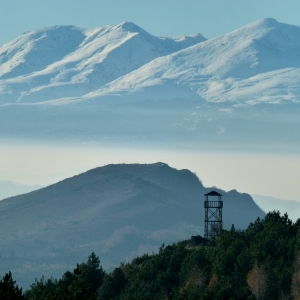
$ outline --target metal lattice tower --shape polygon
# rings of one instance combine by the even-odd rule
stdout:
[[[222,195],[214,191],[211,192],[206,194],[205,195],[204,207],[205,209],[205,232],[204,237],[210,239],[208,238],[212,238],[220,236],[222,231],[222,210],[223,206]],[[209,200],[210,196],[214,197],[218,197],[216,202],[214,199],[213,201]]]

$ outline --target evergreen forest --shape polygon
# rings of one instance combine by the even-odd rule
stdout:
[[[73,271],[66,271],[60,279],[42,277],[34,282],[28,290],[23,292],[14,281],[10,272],[4,275],[0,282],[0,299],[57,300],[69,299],[74,300],[142,300],[158,300],[176,299],[180,300],[255,299],[263,300],[268,299],[300,299],[300,219],[294,223],[289,219],[287,214],[282,215],[278,212],[274,211],[267,214],[264,219],[258,219],[244,230],[236,230],[233,225],[230,230],[224,230],[220,237],[209,241],[199,236],[167,246],[161,245],[157,254],[148,254],[134,258],[130,263],[122,263],[110,273],[104,271],[97,256],[93,252],[88,258],[86,262],[78,264]]]

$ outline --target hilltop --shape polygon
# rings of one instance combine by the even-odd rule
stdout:
[[[84,260],[92,251],[99,254],[105,270],[113,268],[121,262],[130,260],[134,256],[158,251],[161,244],[166,244],[188,238],[192,235],[203,235],[204,220],[203,195],[213,189],[204,187],[195,174],[187,170],[176,170],[163,163],[148,164],[129,164],[109,165],[94,169],[33,192],[0,201],[0,235],[2,263],[1,273],[11,270],[16,280],[23,286],[28,286],[35,278],[41,275],[58,277],[77,262]],[[223,216],[225,228],[230,228],[232,224],[242,229],[257,218],[265,215],[248,194],[241,194],[234,190],[227,192],[213,188],[222,194],[224,203]]]

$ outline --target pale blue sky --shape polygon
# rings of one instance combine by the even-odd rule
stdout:
[[[183,0],[84,0],[0,0],[0,45],[7,42],[26,31],[53,25],[73,25],[86,28],[117,24],[123,21],[132,21],[154,35],[160,35],[164,36],[200,33],[209,39],[229,32],[255,20],[266,17],[272,17],[281,22],[297,25],[299,24],[300,1],[292,0]]]

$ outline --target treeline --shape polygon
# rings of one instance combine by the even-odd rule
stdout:
[[[169,246],[161,246],[158,254],[146,255],[136,258],[130,263],[122,264],[111,273],[103,272],[99,259],[93,252],[85,263],[78,264],[72,272],[68,271],[59,279],[46,279],[42,278],[31,285],[30,289],[23,294],[13,281],[10,273],[5,275],[0,282],[0,299],[23,299],[34,300],[53,299],[57,300],[64,299],[114,300],[167,299],[189,300],[220,299],[300,299],[300,219],[294,224],[287,216],[275,211],[267,214],[263,220],[258,219],[249,225],[247,229],[242,231],[236,230],[232,227],[230,231],[224,231],[221,237],[214,240],[208,240],[198,237]],[[15,298],[2,297],[9,290],[10,295],[15,292]]]

